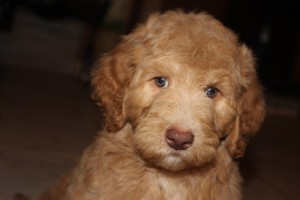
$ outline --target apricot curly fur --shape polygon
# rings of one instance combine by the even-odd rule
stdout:
[[[151,15],[146,23],[139,26],[130,34],[124,37],[116,48],[101,58],[92,72],[93,98],[105,109],[106,127],[85,151],[77,166],[54,187],[41,195],[40,200],[90,200],[143,199],[160,200],[164,199],[175,200],[193,199],[210,200],[241,200],[242,181],[235,158],[243,156],[249,139],[256,134],[264,119],[265,107],[262,89],[256,74],[255,60],[250,50],[240,42],[235,34],[207,13],[185,13],[181,11],[169,11],[162,14],[158,13]],[[188,140],[188,145],[184,146],[176,140],[183,134],[189,134],[179,139]],[[206,95],[207,88],[216,88],[215,95]],[[157,85],[157,77],[163,77],[166,85]],[[175,149],[172,143],[177,142],[180,148]],[[175,136],[173,142],[167,135]]]

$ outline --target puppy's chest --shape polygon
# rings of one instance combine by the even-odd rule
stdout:
[[[200,193],[200,184],[196,182],[198,182],[197,178],[193,177],[179,178],[170,177],[162,176],[157,176],[157,183],[156,183],[159,188],[160,191],[164,197],[164,199],[181,200],[193,199],[197,199],[201,200]],[[195,197],[191,196],[195,194]]]

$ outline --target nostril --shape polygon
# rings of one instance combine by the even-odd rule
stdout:
[[[176,150],[185,150],[191,146],[193,142],[194,138],[194,135],[189,131],[180,131],[176,129],[168,129],[166,133],[166,141],[168,145],[172,148]]]

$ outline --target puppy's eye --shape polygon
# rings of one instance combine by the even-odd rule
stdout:
[[[157,86],[161,88],[167,88],[169,83],[168,84],[168,80],[164,77],[155,77],[154,81],[155,80],[156,87]]]
[[[213,87],[208,87],[205,92],[206,92],[207,97],[211,98],[215,98],[213,97],[217,96],[218,92],[218,89]]]

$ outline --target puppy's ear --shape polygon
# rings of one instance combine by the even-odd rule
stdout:
[[[257,78],[255,67],[255,62],[252,54],[250,50],[246,46],[242,46],[240,52],[240,57],[241,63],[240,67],[241,75],[241,93],[238,104],[238,114],[232,132],[227,136],[226,141],[226,146],[232,157],[236,158],[243,157],[244,153],[247,143],[250,137],[254,136],[260,127],[264,119],[265,115],[265,105],[264,98],[261,86]]]
[[[119,130],[123,127],[126,122],[126,115],[123,110],[123,101],[124,93],[128,85],[133,72],[132,65],[130,58],[129,48],[125,41],[113,50],[110,54],[104,55],[102,59],[98,62],[92,71],[91,76],[92,80],[91,81],[93,91],[92,93],[92,97],[97,103],[97,104],[105,109],[106,126],[107,130],[111,132],[115,132]]]
[[[148,31],[155,23],[158,17],[158,13],[157,13],[150,16],[147,22],[143,25],[138,26],[131,34],[123,37],[120,44],[108,54],[103,57],[96,65],[91,75],[91,82],[93,90],[92,98],[97,101],[99,106],[104,107],[105,111],[106,125],[106,129],[111,132],[115,132],[121,129],[127,121],[126,110],[123,104],[124,95],[129,85],[134,73],[136,67],[135,63],[139,62],[143,57],[145,49],[142,45],[145,45],[145,37]]]

